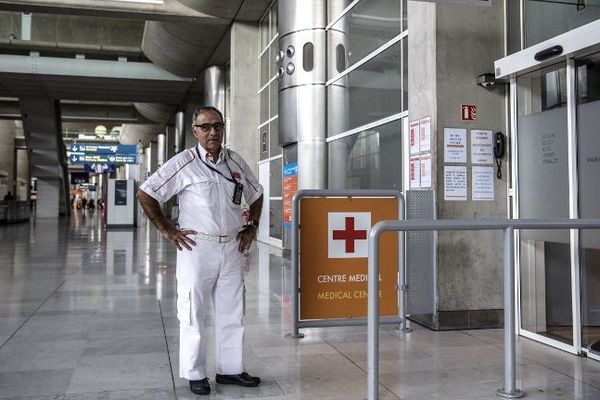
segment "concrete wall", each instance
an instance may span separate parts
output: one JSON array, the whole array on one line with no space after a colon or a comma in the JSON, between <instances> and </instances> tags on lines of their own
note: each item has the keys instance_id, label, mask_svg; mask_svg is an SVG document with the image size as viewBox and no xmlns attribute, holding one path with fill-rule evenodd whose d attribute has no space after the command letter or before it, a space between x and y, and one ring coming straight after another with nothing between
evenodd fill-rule
<instances>
[{"instance_id":1,"label":"concrete wall","mask_svg":"<svg viewBox=\"0 0 600 400\"><path fill-rule=\"evenodd\" d=\"M4 120L0 120L0 199L1 201L8 190L14 193L13 186L14 162L14 149L15 127L15 123L12 121Z\"/></svg>"},{"instance_id":2,"label":"concrete wall","mask_svg":"<svg viewBox=\"0 0 600 400\"><path fill-rule=\"evenodd\" d=\"M57 179L38 179L37 184L36 218L46 219L49 218L57 218L59 215L59 209L60 193L62 189L62 182Z\"/></svg>"},{"instance_id":3,"label":"concrete wall","mask_svg":"<svg viewBox=\"0 0 600 400\"><path fill-rule=\"evenodd\" d=\"M409 68L409 121L432 115L432 187L436 190L438 219L451 219L507 218L506 170L502 180L494 180L495 201L471 201L470 129L487 129L505 132L504 88L485 89L476 85L476 76L493 71L493 62L503 56L503 13L502 2L494 2L493 7L449 5L409 1L408 18L410 25L408 46ZM438 329L495 326L501 325L502 293L502 237L500 232L443 232L438 235L437 260L437 314L428 322ZM444 128L467 128L467 149L468 201L444 201ZM461 104L477 104L477 121L461 121Z\"/></svg>"},{"instance_id":4,"label":"concrete wall","mask_svg":"<svg viewBox=\"0 0 600 400\"><path fill-rule=\"evenodd\" d=\"M17 153L17 192L16 190L18 200L29 200L30 171L29 160L29 155L27 151L23 150L19 150Z\"/></svg>"},{"instance_id":5,"label":"concrete wall","mask_svg":"<svg viewBox=\"0 0 600 400\"><path fill-rule=\"evenodd\" d=\"M258 62L256 56L258 52L258 41L259 28L253 23L234 23L231 30L231 59L230 63L231 79L231 127L229 133L229 143L233 149L242 155L254 172L258 176L258 143L256 129L259 123L259 104L257 97L259 83Z\"/></svg>"}]
</instances>

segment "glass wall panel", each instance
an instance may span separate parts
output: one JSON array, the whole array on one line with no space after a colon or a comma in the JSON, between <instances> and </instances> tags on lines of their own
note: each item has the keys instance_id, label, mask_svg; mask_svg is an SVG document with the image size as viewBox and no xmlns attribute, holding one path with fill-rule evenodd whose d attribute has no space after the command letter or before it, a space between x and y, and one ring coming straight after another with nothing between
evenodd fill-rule
<instances>
[{"instance_id":1,"label":"glass wall panel","mask_svg":"<svg viewBox=\"0 0 600 400\"><path fill-rule=\"evenodd\" d=\"M579 193L579 213L581 218L600 218L600 158L600 136L598 128L600 124L600 55L595 55L579 62L577 68L577 111L578 133L577 137L578 145ZM580 235L581 293L582 325L582 346L590 348L600 354L600 293L598 289L600 285L600 230L581 230Z\"/></svg>"},{"instance_id":2,"label":"glass wall panel","mask_svg":"<svg viewBox=\"0 0 600 400\"><path fill-rule=\"evenodd\" d=\"M282 197L282 158L278 158L270 162L270 197Z\"/></svg>"},{"instance_id":3,"label":"glass wall panel","mask_svg":"<svg viewBox=\"0 0 600 400\"><path fill-rule=\"evenodd\" d=\"M507 1L505 13L506 12L508 28L508 54L512 54L521 50L521 10L520 1Z\"/></svg>"},{"instance_id":4,"label":"glass wall panel","mask_svg":"<svg viewBox=\"0 0 600 400\"><path fill-rule=\"evenodd\" d=\"M329 162L329 189L401 189L402 177L402 154L401 139L402 119L392 122L357 134L332 141L328 144Z\"/></svg>"},{"instance_id":5,"label":"glass wall panel","mask_svg":"<svg viewBox=\"0 0 600 400\"><path fill-rule=\"evenodd\" d=\"M538 43L586 24L600 18L600 4L596 1L560 0L524 0L524 12L525 46L529 47Z\"/></svg>"},{"instance_id":6,"label":"glass wall panel","mask_svg":"<svg viewBox=\"0 0 600 400\"><path fill-rule=\"evenodd\" d=\"M270 98L270 109L269 113L270 117L271 118L277 115L278 113L278 81L274 79L269 86Z\"/></svg>"},{"instance_id":7,"label":"glass wall panel","mask_svg":"<svg viewBox=\"0 0 600 400\"><path fill-rule=\"evenodd\" d=\"M264 19L260 24L261 45L259 51L261 51L265 48L266 48L270 40L270 23L269 16L267 13L267 15Z\"/></svg>"},{"instance_id":8,"label":"glass wall panel","mask_svg":"<svg viewBox=\"0 0 600 400\"><path fill-rule=\"evenodd\" d=\"M260 86L261 88L266 85L268 81L269 81L271 76L270 68L270 58L269 51L266 51L260 58L260 68L261 66L260 75Z\"/></svg>"},{"instance_id":9,"label":"glass wall panel","mask_svg":"<svg viewBox=\"0 0 600 400\"><path fill-rule=\"evenodd\" d=\"M402 94L401 90L402 72L400 58L400 42L399 42L328 87L328 116L336 115L338 120L328 132L328 137L341 133L340 129L348 130L383 118L401 112ZM347 119L344 122L338 119Z\"/></svg>"},{"instance_id":10,"label":"glass wall panel","mask_svg":"<svg viewBox=\"0 0 600 400\"><path fill-rule=\"evenodd\" d=\"M278 7L277 3L272 4L271 13L271 27L270 38L273 39L276 35L278 32Z\"/></svg>"},{"instance_id":11,"label":"glass wall panel","mask_svg":"<svg viewBox=\"0 0 600 400\"><path fill-rule=\"evenodd\" d=\"M260 94L260 122L261 124L268 120L269 118L269 92L268 88L265 88Z\"/></svg>"},{"instance_id":12,"label":"glass wall panel","mask_svg":"<svg viewBox=\"0 0 600 400\"><path fill-rule=\"evenodd\" d=\"M282 239L282 228L283 230L282 221L282 200L275 200L271 199L269 203L270 205L269 209L270 215L270 236L277 239Z\"/></svg>"},{"instance_id":13,"label":"glass wall panel","mask_svg":"<svg viewBox=\"0 0 600 400\"><path fill-rule=\"evenodd\" d=\"M282 149L279 145L278 140L278 118L277 118L270 123L270 157L273 157L281 154L282 153Z\"/></svg>"},{"instance_id":14,"label":"glass wall panel","mask_svg":"<svg viewBox=\"0 0 600 400\"><path fill-rule=\"evenodd\" d=\"M402 89L402 111L408 110L408 39L404 39L400 42L402 49L402 80L403 84Z\"/></svg>"},{"instance_id":15,"label":"glass wall panel","mask_svg":"<svg viewBox=\"0 0 600 400\"><path fill-rule=\"evenodd\" d=\"M398 0L366 0L360 2L354 7L328 31L328 40L340 40L345 49L345 67L349 67L396 36L401 32L401 6ZM330 63L328 77L332 78L339 72L334 63Z\"/></svg>"},{"instance_id":16,"label":"glass wall panel","mask_svg":"<svg viewBox=\"0 0 600 400\"><path fill-rule=\"evenodd\" d=\"M269 149L270 143L269 145L270 137L269 128L268 124L258 129L259 135L259 152L260 160L264 160L270 157L269 153Z\"/></svg>"},{"instance_id":17,"label":"glass wall panel","mask_svg":"<svg viewBox=\"0 0 600 400\"><path fill-rule=\"evenodd\" d=\"M518 111L518 137L519 217L525 219L569 218L568 181L568 152L565 66L561 64L519 77L517 81ZM572 344L572 308L570 254L570 239L568 230L520 230L521 302L521 325L523 329Z\"/></svg>"},{"instance_id":18,"label":"glass wall panel","mask_svg":"<svg viewBox=\"0 0 600 400\"><path fill-rule=\"evenodd\" d=\"M328 22L330 22L335 18L339 17L340 12L353 2L353 0L337 0L333 1L327 1L327 8Z\"/></svg>"}]
</instances>

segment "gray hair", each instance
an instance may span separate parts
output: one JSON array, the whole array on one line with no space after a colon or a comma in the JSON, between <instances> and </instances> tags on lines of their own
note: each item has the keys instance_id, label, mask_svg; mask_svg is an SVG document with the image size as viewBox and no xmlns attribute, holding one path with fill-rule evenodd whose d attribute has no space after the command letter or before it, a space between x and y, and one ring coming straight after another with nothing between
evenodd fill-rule
<instances>
[{"instance_id":1,"label":"gray hair","mask_svg":"<svg viewBox=\"0 0 600 400\"><path fill-rule=\"evenodd\" d=\"M194 124L198 116L199 115L203 113L210 112L214 112L218 114L223 122L224 122L223 113L222 115L221 111L214 107L210 106L204 106L194 111L193 116L192 124Z\"/></svg>"}]
</instances>

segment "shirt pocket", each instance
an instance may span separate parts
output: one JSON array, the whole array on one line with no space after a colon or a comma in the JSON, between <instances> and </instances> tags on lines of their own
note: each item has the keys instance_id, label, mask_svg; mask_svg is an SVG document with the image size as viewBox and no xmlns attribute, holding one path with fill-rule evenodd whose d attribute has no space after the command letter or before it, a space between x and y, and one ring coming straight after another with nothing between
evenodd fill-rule
<instances>
[{"instance_id":1,"label":"shirt pocket","mask_svg":"<svg viewBox=\"0 0 600 400\"><path fill-rule=\"evenodd\" d=\"M186 191L192 195L194 205L205 206L213 206L218 203L219 190L218 187L219 183L217 179L203 176L196 176L187 179Z\"/></svg>"}]
</instances>

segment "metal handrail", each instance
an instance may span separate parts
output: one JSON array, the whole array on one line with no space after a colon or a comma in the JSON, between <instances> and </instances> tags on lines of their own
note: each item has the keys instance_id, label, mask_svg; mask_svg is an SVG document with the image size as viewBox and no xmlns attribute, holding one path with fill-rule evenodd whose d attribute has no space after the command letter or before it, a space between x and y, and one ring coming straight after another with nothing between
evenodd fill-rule
<instances>
[{"instance_id":1,"label":"metal handrail","mask_svg":"<svg viewBox=\"0 0 600 400\"><path fill-rule=\"evenodd\" d=\"M382 233L390 231L406 232L411 231L486 230L504 230L504 356L505 360L504 377L505 383L504 387L497 390L497 395L506 398L516 398L523 397L524 393L516 387L516 347L515 308L514 229L600 229L600 219L566 219L544 220L507 220L446 220L424 221L380 221L371 228L368 238L368 294L378 293L379 289L378 275L379 271L379 239ZM378 296L368 295L368 302L368 400L379 400L378 388L379 368L379 326L378 322L379 312Z\"/></svg>"},{"instance_id":2,"label":"metal handrail","mask_svg":"<svg viewBox=\"0 0 600 400\"><path fill-rule=\"evenodd\" d=\"M298 233L300 214L300 200L305 197L395 197L398 202L398 213L401 220L405 219L405 199L401 192L397 190L328 190L304 189L296 192L292 199L293 205L292 227L291 238L291 250L292 288L293 292L292 297L292 307L293 331L289 336L295 338L302 338L303 336L299 331L301 325L305 327L342 326L364 324L365 320L354 320L332 321L327 322L323 321L312 321L304 323L299 321L298 281L299 265L299 237ZM406 331L406 286L404 280L406 276L405 265L405 249L404 234L400 233L400 258L399 263L401 299L399 309L400 319L400 330ZM384 318L383 322L394 323L397 321L390 318Z\"/></svg>"}]
</instances>

